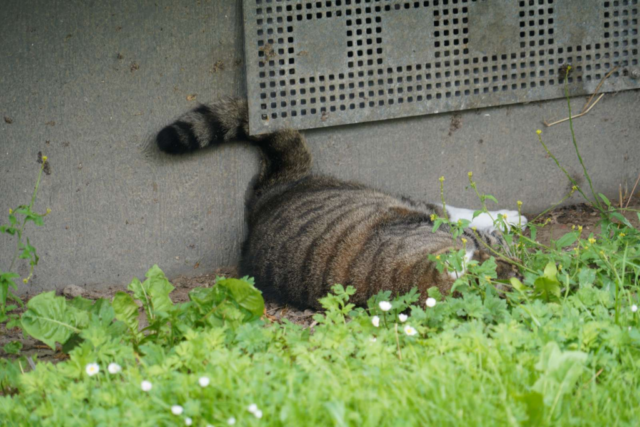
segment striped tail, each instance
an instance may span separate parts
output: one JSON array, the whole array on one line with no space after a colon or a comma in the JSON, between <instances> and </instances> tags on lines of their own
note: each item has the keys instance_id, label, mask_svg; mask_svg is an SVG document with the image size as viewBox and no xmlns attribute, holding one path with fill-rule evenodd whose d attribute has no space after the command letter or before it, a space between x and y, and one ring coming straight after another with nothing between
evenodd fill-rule
<instances>
[{"instance_id":1,"label":"striped tail","mask_svg":"<svg viewBox=\"0 0 640 427\"><path fill-rule=\"evenodd\" d=\"M255 136L249 136L248 117L248 108L245 100L235 99L227 99L212 105L202 105L182 115L178 120L162 129L156 137L157 146L163 152L174 155L192 152L206 147L234 141L243 141L260 148L263 156L263 167L254 188L263 189L274 185L298 180L309 174L312 160L304 138L298 131L287 129L268 134Z\"/></svg>"}]
</instances>

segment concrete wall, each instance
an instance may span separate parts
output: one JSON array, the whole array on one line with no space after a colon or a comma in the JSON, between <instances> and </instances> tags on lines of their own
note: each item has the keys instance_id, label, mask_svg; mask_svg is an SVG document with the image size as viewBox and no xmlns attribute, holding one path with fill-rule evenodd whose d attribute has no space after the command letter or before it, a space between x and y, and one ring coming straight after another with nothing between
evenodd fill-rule
<instances>
[{"instance_id":1,"label":"concrete wall","mask_svg":"<svg viewBox=\"0 0 640 427\"><path fill-rule=\"evenodd\" d=\"M164 157L141 149L163 125L200 101L207 102L223 95L245 95L241 0L203 0L194 2L162 0L62 1L6 0L0 14L0 211L3 217L9 209L29 200L38 167L36 160L39 150L50 158L52 174L43 178L36 207L40 212L52 208L43 228L26 230L42 257L33 282L20 291L28 293L75 284L90 287L127 283L133 276L141 277L151 264L158 263L169 276L202 274L237 262L243 231L243 199L250 179L258 167L256 153L240 145L178 159ZM544 120L567 116L565 101L548 102L310 131L306 134L315 158L316 170L418 198L438 199L438 176L445 175L448 202L455 205L479 205L472 192L465 189L468 171L472 169L481 189L497 197L502 207L514 207L517 200L525 202L525 211L538 212L567 194L568 182L539 144L535 132ZM607 95L589 115L576 122L576 133L595 184L604 193L617 194L618 183L632 185L639 172L640 98L638 91ZM573 176L582 176L574 154L567 125L545 129L544 138ZM7 269L15 245L9 237L0 235L0 269ZM575 99L575 107L581 107L585 99Z\"/></svg>"}]
</instances>

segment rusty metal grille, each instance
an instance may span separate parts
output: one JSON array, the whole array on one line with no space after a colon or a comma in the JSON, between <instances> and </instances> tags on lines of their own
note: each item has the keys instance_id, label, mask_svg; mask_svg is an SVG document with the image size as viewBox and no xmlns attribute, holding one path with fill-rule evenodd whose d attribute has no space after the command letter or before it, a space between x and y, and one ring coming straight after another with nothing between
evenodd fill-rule
<instances>
[{"instance_id":1,"label":"rusty metal grille","mask_svg":"<svg viewBox=\"0 0 640 427\"><path fill-rule=\"evenodd\" d=\"M258 134L284 127L304 129L558 98L564 96L564 69L571 64L568 84L571 95L591 94L603 77L613 68L618 67L600 89L605 92L640 88L638 41L638 0L338 0L244 0L245 44L251 134Z\"/></svg>"}]
</instances>

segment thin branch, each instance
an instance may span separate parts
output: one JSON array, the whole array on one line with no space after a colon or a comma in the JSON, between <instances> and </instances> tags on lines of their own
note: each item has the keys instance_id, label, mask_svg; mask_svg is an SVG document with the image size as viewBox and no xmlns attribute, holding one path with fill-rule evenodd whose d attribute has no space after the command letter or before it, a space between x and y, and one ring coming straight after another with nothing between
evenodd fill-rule
<instances>
[{"instance_id":1,"label":"thin branch","mask_svg":"<svg viewBox=\"0 0 640 427\"><path fill-rule=\"evenodd\" d=\"M605 94L600 94L596 101L591 104L587 110L583 112L573 116L562 119L552 123L548 123L545 121L543 122L546 127L550 127L559 124L573 119L578 118L587 114L600 100Z\"/></svg>"},{"instance_id":2,"label":"thin branch","mask_svg":"<svg viewBox=\"0 0 640 427\"><path fill-rule=\"evenodd\" d=\"M625 209L628 208L630 202L633 197L637 186L640 181L640 173L636 181L625 206Z\"/></svg>"},{"instance_id":3,"label":"thin branch","mask_svg":"<svg viewBox=\"0 0 640 427\"><path fill-rule=\"evenodd\" d=\"M608 73L603 77L596 88L594 92L587 101L583 107L580 113L584 113L587 109L590 103L598 92L603 84L611 75L614 72L619 68L616 66Z\"/></svg>"}]
</instances>

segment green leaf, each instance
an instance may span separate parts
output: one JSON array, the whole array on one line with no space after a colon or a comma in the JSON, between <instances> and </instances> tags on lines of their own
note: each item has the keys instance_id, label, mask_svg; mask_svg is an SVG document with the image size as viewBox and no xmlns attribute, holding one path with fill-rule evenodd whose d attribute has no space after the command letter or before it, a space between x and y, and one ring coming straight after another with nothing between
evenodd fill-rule
<instances>
[{"instance_id":1,"label":"green leaf","mask_svg":"<svg viewBox=\"0 0 640 427\"><path fill-rule=\"evenodd\" d=\"M560 239L555 242L556 249L559 250L565 247L572 245L577 239L576 233L570 232L561 237Z\"/></svg>"},{"instance_id":2,"label":"green leaf","mask_svg":"<svg viewBox=\"0 0 640 427\"><path fill-rule=\"evenodd\" d=\"M601 193L598 193L599 197L603 200L605 204L609 207L611 206L611 203L608 198Z\"/></svg>"},{"instance_id":3,"label":"green leaf","mask_svg":"<svg viewBox=\"0 0 640 427\"><path fill-rule=\"evenodd\" d=\"M511 278L510 281L511 285L517 290L523 292L527 290L527 287L518 279L514 277L515 278Z\"/></svg>"},{"instance_id":4,"label":"green leaf","mask_svg":"<svg viewBox=\"0 0 640 427\"><path fill-rule=\"evenodd\" d=\"M496 204L498 204L498 202L496 198L494 196L486 194L486 195L483 196L484 199L487 199L492 201Z\"/></svg>"},{"instance_id":5,"label":"green leaf","mask_svg":"<svg viewBox=\"0 0 640 427\"><path fill-rule=\"evenodd\" d=\"M614 212L610 214L611 216L612 217L618 220L629 228L634 229L633 225L632 225L628 219L621 214L617 212Z\"/></svg>"},{"instance_id":6,"label":"green leaf","mask_svg":"<svg viewBox=\"0 0 640 427\"><path fill-rule=\"evenodd\" d=\"M22 342L18 341L11 341L3 346L4 351L8 354L19 354L19 353L23 346Z\"/></svg>"},{"instance_id":7,"label":"green leaf","mask_svg":"<svg viewBox=\"0 0 640 427\"><path fill-rule=\"evenodd\" d=\"M543 277L539 277L535 280L534 285L535 290L538 296L549 302L555 300L560 297L560 289L561 285L557 278L557 270L555 262L551 261L546 265Z\"/></svg>"},{"instance_id":8,"label":"green leaf","mask_svg":"<svg viewBox=\"0 0 640 427\"><path fill-rule=\"evenodd\" d=\"M135 298L141 301L150 320L156 317L157 313L168 313L173 306L173 303L169 297L174 288L168 280L160 268L155 264L146 274L147 279L143 284L135 277L127 288L134 293Z\"/></svg>"},{"instance_id":9,"label":"green leaf","mask_svg":"<svg viewBox=\"0 0 640 427\"><path fill-rule=\"evenodd\" d=\"M248 282L237 279L225 279L215 284L229 290L232 297L238 305L251 313L252 318L247 320L253 320L261 317L264 312L264 300L261 292Z\"/></svg>"},{"instance_id":10,"label":"green leaf","mask_svg":"<svg viewBox=\"0 0 640 427\"><path fill-rule=\"evenodd\" d=\"M578 278L578 279L580 287L582 287L593 284L595 282L596 278L596 274L595 270L585 267L584 267L579 271Z\"/></svg>"},{"instance_id":11,"label":"green leaf","mask_svg":"<svg viewBox=\"0 0 640 427\"><path fill-rule=\"evenodd\" d=\"M526 411L528 418L523 425L528 426L538 426L542 424L544 413L544 404L543 397L539 392L532 391L525 394L515 396L515 400L525 405Z\"/></svg>"},{"instance_id":12,"label":"green leaf","mask_svg":"<svg viewBox=\"0 0 640 427\"><path fill-rule=\"evenodd\" d=\"M563 397L572 393L574 386L582 373L587 359L588 354L577 351L561 351L557 343L552 341L546 344L541 353L539 362L535 365L536 369L542 373L539 379L535 383L532 389L543 395L545 406L559 408Z\"/></svg>"},{"instance_id":13,"label":"green leaf","mask_svg":"<svg viewBox=\"0 0 640 427\"><path fill-rule=\"evenodd\" d=\"M545 267L544 272L544 277L548 279L553 281L557 281L557 269L556 265L554 261L549 261Z\"/></svg>"},{"instance_id":14,"label":"green leaf","mask_svg":"<svg viewBox=\"0 0 640 427\"><path fill-rule=\"evenodd\" d=\"M138 318L138 307L133 298L129 294L120 291L116 293L112 301L112 305L116 318L126 324L134 338L136 341L140 336Z\"/></svg>"},{"instance_id":15,"label":"green leaf","mask_svg":"<svg viewBox=\"0 0 640 427\"><path fill-rule=\"evenodd\" d=\"M21 323L24 331L33 337L43 342L54 350L56 341L63 344L68 340L72 333L80 333L79 324L81 320L87 321L87 315L83 319L79 311L67 306L66 301L64 297L56 297L54 291L40 294L30 300L27 304L27 311L21 316Z\"/></svg>"}]
</instances>

